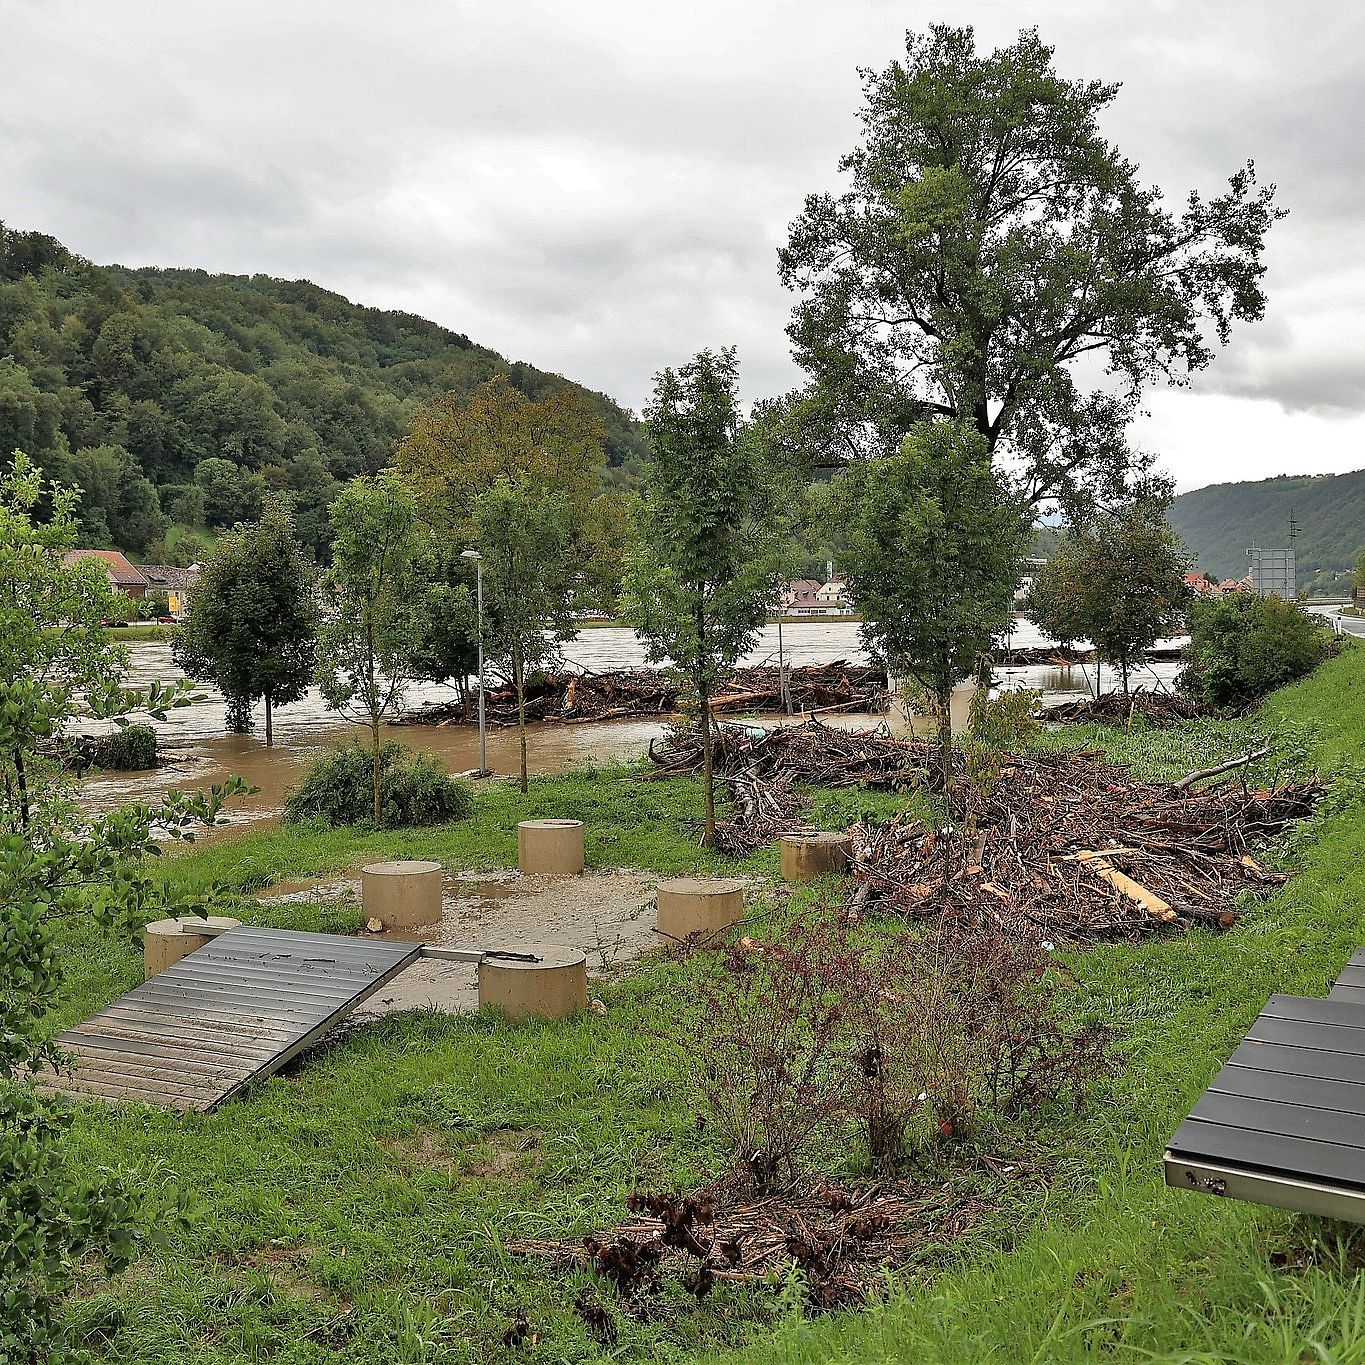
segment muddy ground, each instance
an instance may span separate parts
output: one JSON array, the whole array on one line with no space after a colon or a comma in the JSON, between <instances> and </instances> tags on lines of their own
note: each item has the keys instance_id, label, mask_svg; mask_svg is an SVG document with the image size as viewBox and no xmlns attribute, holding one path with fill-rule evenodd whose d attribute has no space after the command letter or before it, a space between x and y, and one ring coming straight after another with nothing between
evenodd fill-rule
<instances>
[{"instance_id":1,"label":"muddy ground","mask_svg":"<svg viewBox=\"0 0 1365 1365\"><path fill-rule=\"evenodd\" d=\"M570 876L523 875L514 870L489 873L446 873L443 885L443 920L423 930L385 932L371 937L408 939L448 947L522 949L535 944L560 944L587 953L590 981L608 974L617 966L656 946L654 893L659 877L629 868ZM382 991L358 1007L352 1018L372 1018L402 1010L430 1007L457 1013L477 1009L476 968L462 963L419 961L389 982ZM257 898L264 904L333 900L360 904L360 876L358 871L319 881L285 884Z\"/></svg>"}]
</instances>

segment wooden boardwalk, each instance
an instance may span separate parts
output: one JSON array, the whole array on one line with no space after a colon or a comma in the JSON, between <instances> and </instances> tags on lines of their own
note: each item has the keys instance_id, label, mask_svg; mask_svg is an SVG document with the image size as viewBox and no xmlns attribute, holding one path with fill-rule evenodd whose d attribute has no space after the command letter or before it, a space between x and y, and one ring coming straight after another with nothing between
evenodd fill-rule
<instances>
[{"instance_id":1,"label":"wooden boardwalk","mask_svg":"<svg viewBox=\"0 0 1365 1365\"><path fill-rule=\"evenodd\" d=\"M1357 952L1326 999L1275 995L1169 1143L1164 1165L1168 1185L1365 1223L1365 952Z\"/></svg>"},{"instance_id":2,"label":"wooden boardwalk","mask_svg":"<svg viewBox=\"0 0 1365 1365\"><path fill-rule=\"evenodd\" d=\"M59 1037L60 1048L75 1057L72 1066L40 1076L46 1087L77 1097L92 1096L158 1105L178 1110L211 1111L251 1081L275 1072L421 955L421 944L238 926L227 931Z\"/></svg>"}]
</instances>

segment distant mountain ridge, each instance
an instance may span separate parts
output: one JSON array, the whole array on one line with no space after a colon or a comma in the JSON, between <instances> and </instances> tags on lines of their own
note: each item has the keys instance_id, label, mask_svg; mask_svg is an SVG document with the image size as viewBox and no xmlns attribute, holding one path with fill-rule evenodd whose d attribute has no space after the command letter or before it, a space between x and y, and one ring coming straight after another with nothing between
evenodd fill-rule
<instances>
[{"instance_id":1,"label":"distant mountain ridge","mask_svg":"<svg viewBox=\"0 0 1365 1365\"><path fill-rule=\"evenodd\" d=\"M644 431L630 414L606 396L523 362L514 362L458 333L414 315L365 307L307 281L210 274L201 270L98 266L80 257L46 234L11 230L0 221L0 461L21 448L52 475L82 488L82 542L166 561L198 553L219 529L252 512L270 489L292 495L302 538L325 555L328 505L342 481L387 464L419 405L448 392L465 397L496 373L533 399L561 385L582 392L604 420L610 480L629 480L645 455Z\"/></svg>"},{"instance_id":2,"label":"distant mountain ridge","mask_svg":"<svg viewBox=\"0 0 1365 1365\"><path fill-rule=\"evenodd\" d=\"M1198 558L1198 568L1220 578L1239 578L1246 574L1248 547L1282 547L1288 543L1291 514L1297 526L1296 552L1299 587L1328 593L1350 573L1365 542L1365 470L1335 475L1284 475L1254 482L1217 484L1184 493L1175 499L1168 513L1171 524Z\"/></svg>"}]
</instances>

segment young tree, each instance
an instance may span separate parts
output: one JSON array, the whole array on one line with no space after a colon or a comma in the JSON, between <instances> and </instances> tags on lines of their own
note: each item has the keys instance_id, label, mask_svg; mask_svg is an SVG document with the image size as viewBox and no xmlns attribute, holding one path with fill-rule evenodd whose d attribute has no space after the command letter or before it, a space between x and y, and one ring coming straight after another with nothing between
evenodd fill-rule
<instances>
[{"instance_id":1,"label":"young tree","mask_svg":"<svg viewBox=\"0 0 1365 1365\"><path fill-rule=\"evenodd\" d=\"M71 1118L64 1101L37 1091L29 1077L56 1062L49 1012L58 999L66 956L57 940L57 925L79 916L125 936L152 915L191 913L204 907L182 900L167 904L165 887L145 871L159 834L186 835L197 823L214 820L226 798L244 786L236 779L207 794L172 792L161 806L138 805L88 818L71 802L65 775L44 753L78 713L122 724L135 709L157 716L184 699L184 686L154 686L135 693L119 686L127 656L102 631L114 594L104 570L94 561L63 562L78 537L77 490L45 484L35 466L22 455L0 477L0 1156L0 1359L33 1362L66 1357L61 1308L82 1262L93 1257L114 1273L130 1264L143 1237L155 1229L158 1211L141 1204L127 1180L91 1169L63 1140Z\"/></svg>"},{"instance_id":2,"label":"young tree","mask_svg":"<svg viewBox=\"0 0 1365 1365\"><path fill-rule=\"evenodd\" d=\"M1017 472L1026 501L1079 503L1121 495L1135 461L1125 435L1143 387L1203 369L1237 321L1257 321L1264 309L1262 252L1267 231L1278 216L1272 188L1258 188L1251 164L1233 174L1226 192L1207 201L1192 193L1178 214L1164 207L1160 190L1140 184L1136 167L1102 137L1097 118L1117 95L1118 85L1065 79L1054 70L1052 50L1028 29L1012 45L978 56L972 29L940 26L907 38L904 60L865 74L862 143L840 163L852 181L845 193L810 195L779 257L782 281L800 295L789 330L797 359L814 381L802 405L827 460L895 452L912 425L927 418L959 421L977 432L991 452ZM1087 392L1082 381L1091 372L1105 381Z\"/></svg>"},{"instance_id":3,"label":"young tree","mask_svg":"<svg viewBox=\"0 0 1365 1365\"><path fill-rule=\"evenodd\" d=\"M786 529L774 512L771 471L759 441L742 428L738 411L738 365L734 350L703 351L676 370L666 369L656 378L653 397L645 415L652 449L640 522L640 546L627 561L623 598L623 614L647 643L650 661L671 660L686 678L698 704L703 753L706 812L703 844L715 841L715 805L710 698L757 638L776 593L785 561Z\"/></svg>"},{"instance_id":4,"label":"young tree","mask_svg":"<svg viewBox=\"0 0 1365 1365\"><path fill-rule=\"evenodd\" d=\"M369 727L371 740L374 821L382 822L382 721L401 710L408 685L419 675L421 651L429 629L423 544L414 492L390 469L373 478L359 477L348 482L332 506L333 562L322 583L326 618L319 634L317 653L317 682L329 707Z\"/></svg>"},{"instance_id":5,"label":"young tree","mask_svg":"<svg viewBox=\"0 0 1365 1365\"><path fill-rule=\"evenodd\" d=\"M477 498L473 507L474 539L483 558L486 632L485 649L492 662L509 673L517 694L521 792L528 790L525 690L528 669L549 667L560 661L560 644L574 635L576 626L570 610L576 567L573 554L573 511L568 499L556 491L540 492L528 482L500 478Z\"/></svg>"},{"instance_id":6,"label":"young tree","mask_svg":"<svg viewBox=\"0 0 1365 1365\"><path fill-rule=\"evenodd\" d=\"M313 678L320 613L317 598L317 572L297 541L288 504L272 494L256 524L238 526L221 537L191 593L188 618L174 633L172 655L191 678L216 684L229 702L229 718L235 730L244 731L250 726L252 704L260 697L265 705L265 744L273 745L273 708L301 700Z\"/></svg>"},{"instance_id":7,"label":"young tree","mask_svg":"<svg viewBox=\"0 0 1365 1365\"><path fill-rule=\"evenodd\" d=\"M941 777L945 794L952 790L951 694L956 685L967 678L1010 618L1020 567L1030 539L1030 521L1018 497L1006 489L992 466L984 437L963 424L946 422L920 424L910 433L898 454L858 463L838 476L836 495L844 513L851 565L850 592L863 621L863 636L869 650L886 661L889 670L916 680L932 699L938 724Z\"/></svg>"},{"instance_id":8,"label":"young tree","mask_svg":"<svg viewBox=\"0 0 1365 1365\"><path fill-rule=\"evenodd\" d=\"M1036 576L1025 601L1025 611L1040 629L1058 639L1088 638L1095 647L1097 659L1118 668L1125 696L1129 693L1131 672L1156 640L1177 630L1184 621L1192 595L1182 579L1189 562L1189 553L1166 521L1164 496L1142 493L1122 508L1099 513L1072 530Z\"/></svg>"}]
</instances>

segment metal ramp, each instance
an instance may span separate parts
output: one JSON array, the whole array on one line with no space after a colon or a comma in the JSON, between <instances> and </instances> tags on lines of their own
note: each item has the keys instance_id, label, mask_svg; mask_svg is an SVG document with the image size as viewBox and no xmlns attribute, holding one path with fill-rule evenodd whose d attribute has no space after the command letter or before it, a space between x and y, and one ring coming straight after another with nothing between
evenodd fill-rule
<instances>
[{"instance_id":1,"label":"metal ramp","mask_svg":"<svg viewBox=\"0 0 1365 1365\"><path fill-rule=\"evenodd\" d=\"M242 926L230 929L59 1037L59 1047L74 1058L68 1067L35 1077L44 1087L76 1097L97 1097L158 1105L178 1110L211 1111L255 1079L273 1074L424 953L421 944Z\"/></svg>"},{"instance_id":2,"label":"metal ramp","mask_svg":"<svg viewBox=\"0 0 1365 1365\"><path fill-rule=\"evenodd\" d=\"M1357 952L1326 999L1274 995L1227 1063L1172 1138L1164 1157L1165 1180L1169 1186L1365 1223L1365 950Z\"/></svg>"}]
</instances>

